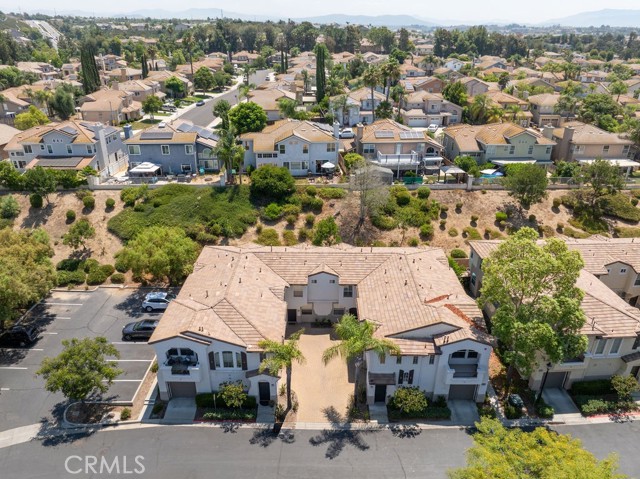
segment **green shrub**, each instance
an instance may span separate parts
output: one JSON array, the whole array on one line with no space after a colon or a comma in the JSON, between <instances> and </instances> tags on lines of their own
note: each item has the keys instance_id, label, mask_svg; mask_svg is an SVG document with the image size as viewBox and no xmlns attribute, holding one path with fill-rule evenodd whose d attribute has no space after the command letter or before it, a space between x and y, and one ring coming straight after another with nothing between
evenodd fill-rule
<instances>
[{"instance_id":1,"label":"green shrub","mask_svg":"<svg viewBox=\"0 0 640 479\"><path fill-rule=\"evenodd\" d=\"M20 211L20 207L16 199L11 195L7 195L7 196L0 198L0 218L7 219L11 219L15 218L19 215Z\"/></svg>"},{"instance_id":2,"label":"green shrub","mask_svg":"<svg viewBox=\"0 0 640 479\"><path fill-rule=\"evenodd\" d=\"M417 247L420 243L420 242L419 238L415 237L411 237L408 241L408 245L411 247Z\"/></svg>"},{"instance_id":3,"label":"green shrub","mask_svg":"<svg viewBox=\"0 0 640 479\"><path fill-rule=\"evenodd\" d=\"M640 228L634 227L615 227L614 230L617 236L621 238L636 238L640 237Z\"/></svg>"},{"instance_id":4,"label":"green shrub","mask_svg":"<svg viewBox=\"0 0 640 479\"><path fill-rule=\"evenodd\" d=\"M285 219L286 223L290 226L293 226L295 223L297 219L297 216L292 214L290 214L285 217Z\"/></svg>"},{"instance_id":5,"label":"green shrub","mask_svg":"<svg viewBox=\"0 0 640 479\"><path fill-rule=\"evenodd\" d=\"M453 249L450 254L451 257L454 258L467 258L468 256L466 252L461 249Z\"/></svg>"},{"instance_id":6,"label":"green shrub","mask_svg":"<svg viewBox=\"0 0 640 479\"><path fill-rule=\"evenodd\" d=\"M58 286L66 286L72 284L76 285L83 284L85 281L86 276L83 270L71 271L61 270L57 272L57 282Z\"/></svg>"},{"instance_id":7,"label":"green shrub","mask_svg":"<svg viewBox=\"0 0 640 479\"><path fill-rule=\"evenodd\" d=\"M485 417L490 418L496 418L497 414L494 408L490 403L486 402L485 403L477 405L478 411L478 413L481 418Z\"/></svg>"},{"instance_id":8,"label":"green shrub","mask_svg":"<svg viewBox=\"0 0 640 479\"><path fill-rule=\"evenodd\" d=\"M315 221L315 215L312 213L310 213L305 216L305 222L309 227L313 226L313 225Z\"/></svg>"},{"instance_id":9,"label":"green shrub","mask_svg":"<svg viewBox=\"0 0 640 479\"><path fill-rule=\"evenodd\" d=\"M322 211L324 203L322 199L318 197L314 197L307 195L302 195L300 198L301 205L303 210L308 211L312 211L318 213Z\"/></svg>"},{"instance_id":10,"label":"green shrub","mask_svg":"<svg viewBox=\"0 0 640 479\"><path fill-rule=\"evenodd\" d=\"M560 222L558 222L556 226L557 231L559 232L563 232L564 227L565 227L564 223Z\"/></svg>"},{"instance_id":11,"label":"green shrub","mask_svg":"<svg viewBox=\"0 0 640 479\"><path fill-rule=\"evenodd\" d=\"M439 223L440 225L440 227L443 231L446 227L446 223L447 223L446 219L441 219Z\"/></svg>"},{"instance_id":12,"label":"green shrub","mask_svg":"<svg viewBox=\"0 0 640 479\"><path fill-rule=\"evenodd\" d=\"M557 198L553 198L552 205L553 203L553 208L558 209L562 203L562 201L561 199L556 197Z\"/></svg>"},{"instance_id":13,"label":"green shrub","mask_svg":"<svg viewBox=\"0 0 640 479\"><path fill-rule=\"evenodd\" d=\"M457 202L455 206L457 211L460 211L462 209L463 205L463 203L461 202Z\"/></svg>"},{"instance_id":14,"label":"green shrub","mask_svg":"<svg viewBox=\"0 0 640 479\"><path fill-rule=\"evenodd\" d=\"M125 282L125 275L121 273L115 273L111 275L110 279L111 283L116 284L124 284Z\"/></svg>"},{"instance_id":15,"label":"green shrub","mask_svg":"<svg viewBox=\"0 0 640 479\"><path fill-rule=\"evenodd\" d=\"M109 264L104 264L100 266L100 270L101 269L110 276L115 273L115 268L113 265Z\"/></svg>"},{"instance_id":16,"label":"green shrub","mask_svg":"<svg viewBox=\"0 0 640 479\"><path fill-rule=\"evenodd\" d=\"M547 405L541 397L535 405L536 413L539 417L547 419L552 419L554 415L554 408L548 404Z\"/></svg>"},{"instance_id":17,"label":"green shrub","mask_svg":"<svg viewBox=\"0 0 640 479\"><path fill-rule=\"evenodd\" d=\"M425 239L429 239L433 237L434 229L432 224L430 223L426 223L420 226L420 236Z\"/></svg>"},{"instance_id":18,"label":"green shrub","mask_svg":"<svg viewBox=\"0 0 640 479\"><path fill-rule=\"evenodd\" d=\"M266 246L280 246L281 244L278 233L275 229L271 228L265 228L259 235L256 241L259 244Z\"/></svg>"},{"instance_id":19,"label":"green shrub","mask_svg":"<svg viewBox=\"0 0 640 479\"><path fill-rule=\"evenodd\" d=\"M120 258L116 258L115 261L114 266L116 270L117 271L121 273L125 273L129 270L128 269L125 264Z\"/></svg>"},{"instance_id":20,"label":"green shrub","mask_svg":"<svg viewBox=\"0 0 640 479\"><path fill-rule=\"evenodd\" d=\"M455 228L450 228L448 231L448 235L451 237L455 237L459 234L457 229Z\"/></svg>"},{"instance_id":21,"label":"green shrub","mask_svg":"<svg viewBox=\"0 0 640 479\"><path fill-rule=\"evenodd\" d=\"M634 207L638 205L639 201L638 198L633 197L630 201L631 201L631 203Z\"/></svg>"},{"instance_id":22,"label":"green shrub","mask_svg":"<svg viewBox=\"0 0 640 479\"><path fill-rule=\"evenodd\" d=\"M298 241L300 242L304 242L308 240L306 239L309 239L311 233L309 229L302 227L298 229Z\"/></svg>"},{"instance_id":23,"label":"green shrub","mask_svg":"<svg viewBox=\"0 0 640 479\"><path fill-rule=\"evenodd\" d=\"M405 386L403 387L398 387L395 391L389 402L389 408L399 410L406 414L419 414L427 408L428 404L427 399L423 391L422 391L417 387L411 387Z\"/></svg>"},{"instance_id":24,"label":"green shrub","mask_svg":"<svg viewBox=\"0 0 640 479\"><path fill-rule=\"evenodd\" d=\"M105 202L106 208L109 209L113 209L115 206L115 200L112 198L107 198Z\"/></svg>"},{"instance_id":25,"label":"green shrub","mask_svg":"<svg viewBox=\"0 0 640 479\"><path fill-rule=\"evenodd\" d=\"M483 195L487 193L487 190L483 189L481 190L481 194L483 194Z\"/></svg>"},{"instance_id":26,"label":"green shrub","mask_svg":"<svg viewBox=\"0 0 640 479\"><path fill-rule=\"evenodd\" d=\"M372 217L372 224L376 227L381 230L391 230L395 229L398 225L397 220L391 216L379 214Z\"/></svg>"},{"instance_id":27,"label":"green shrub","mask_svg":"<svg viewBox=\"0 0 640 479\"><path fill-rule=\"evenodd\" d=\"M506 403L504 405L504 413L507 419L517 419L522 417L522 410L510 404Z\"/></svg>"},{"instance_id":28,"label":"green shrub","mask_svg":"<svg viewBox=\"0 0 640 479\"><path fill-rule=\"evenodd\" d=\"M385 247L387 246L386 243L380 240L374 240L371 245L373 247Z\"/></svg>"},{"instance_id":29,"label":"green shrub","mask_svg":"<svg viewBox=\"0 0 640 479\"><path fill-rule=\"evenodd\" d=\"M571 390L571 395L592 395L599 396L616 393L614 392L610 379L603 379L599 380L577 381L572 383Z\"/></svg>"},{"instance_id":30,"label":"green shrub","mask_svg":"<svg viewBox=\"0 0 640 479\"><path fill-rule=\"evenodd\" d=\"M121 411L120 415L120 419L124 421L129 420L131 417L131 412L130 408L126 407Z\"/></svg>"},{"instance_id":31,"label":"green shrub","mask_svg":"<svg viewBox=\"0 0 640 479\"><path fill-rule=\"evenodd\" d=\"M251 183L250 187L251 195L255 198L270 198L277 201L283 200L291 195L295 192L295 181L289 170L283 167L278 167L274 165L263 165L256 169L251 175Z\"/></svg>"},{"instance_id":32,"label":"green shrub","mask_svg":"<svg viewBox=\"0 0 640 479\"><path fill-rule=\"evenodd\" d=\"M496 212L495 217L496 221L498 222L507 221L508 217L507 213L499 211L500 212Z\"/></svg>"},{"instance_id":33,"label":"green shrub","mask_svg":"<svg viewBox=\"0 0 640 479\"><path fill-rule=\"evenodd\" d=\"M146 208L145 204L141 203L136 203L133 208L135 212L143 213L145 212L147 208Z\"/></svg>"},{"instance_id":34,"label":"green shrub","mask_svg":"<svg viewBox=\"0 0 640 479\"><path fill-rule=\"evenodd\" d=\"M317 188L314 186L310 186L312 185L305 187L305 193L310 196L312 196L312 197L317 195Z\"/></svg>"},{"instance_id":35,"label":"green shrub","mask_svg":"<svg viewBox=\"0 0 640 479\"><path fill-rule=\"evenodd\" d=\"M298 242L297 238L294 232L290 230L285 230L282 234L284 246L292 246L297 244Z\"/></svg>"},{"instance_id":36,"label":"green shrub","mask_svg":"<svg viewBox=\"0 0 640 479\"><path fill-rule=\"evenodd\" d=\"M313 245L317 246L337 244L341 242L338 227L333 216L329 216L328 218L323 219L318 222L314 230L314 233L312 241Z\"/></svg>"},{"instance_id":37,"label":"green shrub","mask_svg":"<svg viewBox=\"0 0 640 479\"><path fill-rule=\"evenodd\" d=\"M422 186L417 189L417 194L418 198L423 199L428 199L431 193L431 191L428 187L424 186Z\"/></svg>"},{"instance_id":38,"label":"green shrub","mask_svg":"<svg viewBox=\"0 0 640 479\"><path fill-rule=\"evenodd\" d=\"M567 236L578 239L582 239L589 238L591 235L588 233L576 230L567 226L563 229L563 233Z\"/></svg>"},{"instance_id":39,"label":"green shrub","mask_svg":"<svg viewBox=\"0 0 640 479\"><path fill-rule=\"evenodd\" d=\"M503 237L503 235L497 230L490 228L486 228L484 234L485 237L491 239L499 239Z\"/></svg>"},{"instance_id":40,"label":"green shrub","mask_svg":"<svg viewBox=\"0 0 640 479\"><path fill-rule=\"evenodd\" d=\"M301 208L299 205L293 204L285 204L282 208L282 216L284 217L288 216L293 215L297 218L297 217L301 212Z\"/></svg>"},{"instance_id":41,"label":"green shrub","mask_svg":"<svg viewBox=\"0 0 640 479\"><path fill-rule=\"evenodd\" d=\"M129 187L122 189L120 195L120 199L124 202L126 206L134 206L137 200L146 197L148 190L148 185L142 185L135 187Z\"/></svg>"},{"instance_id":42,"label":"green shrub","mask_svg":"<svg viewBox=\"0 0 640 479\"><path fill-rule=\"evenodd\" d=\"M616 407L611 401L589 397L582 397L576 396L576 402L577 402L582 414L585 416L589 416L599 414L604 414L609 412Z\"/></svg>"},{"instance_id":43,"label":"green shrub","mask_svg":"<svg viewBox=\"0 0 640 479\"><path fill-rule=\"evenodd\" d=\"M113 271L113 266L109 265L103 265L98 267L91 269L88 274L86 280L88 285L98 285L104 283L109 277Z\"/></svg>"},{"instance_id":44,"label":"green shrub","mask_svg":"<svg viewBox=\"0 0 640 479\"><path fill-rule=\"evenodd\" d=\"M473 223L477 223L477 222L479 218L477 215L472 215L470 218L470 222Z\"/></svg>"},{"instance_id":45,"label":"green shrub","mask_svg":"<svg viewBox=\"0 0 640 479\"><path fill-rule=\"evenodd\" d=\"M43 207L43 199L41 195L34 193L35 194L31 194L29 198L31 207L35 209L39 209Z\"/></svg>"},{"instance_id":46,"label":"green shrub","mask_svg":"<svg viewBox=\"0 0 640 479\"><path fill-rule=\"evenodd\" d=\"M66 218L68 222L72 222L75 221L76 217L76 212L72 210L67 210L66 214Z\"/></svg>"},{"instance_id":47,"label":"green shrub","mask_svg":"<svg viewBox=\"0 0 640 479\"><path fill-rule=\"evenodd\" d=\"M83 262L82 260L75 258L68 258L64 259L57 263L56 268L57 270L70 271L76 271Z\"/></svg>"},{"instance_id":48,"label":"green shrub","mask_svg":"<svg viewBox=\"0 0 640 479\"><path fill-rule=\"evenodd\" d=\"M164 404L160 402L156 403L155 403L152 409L152 414L156 416L157 416L162 412L164 408Z\"/></svg>"},{"instance_id":49,"label":"green shrub","mask_svg":"<svg viewBox=\"0 0 640 479\"><path fill-rule=\"evenodd\" d=\"M318 192L318 196L325 199L340 199L346 197L347 192L344 188L334 187L327 187L321 188Z\"/></svg>"},{"instance_id":50,"label":"green shrub","mask_svg":"<svg viewBox=\"0 0 640 479\"><path fill-rule=\"evenodd\" d=\"M262 223L258 223L256 226L256 234L261 234L263 227Z\"/></svg>"},{"instance_id":51,"label":"green shrub","mask_svg":"<svg viewBox=\"0 0 640 479\"><path fill-rule=\"evenodd\" d=\"M530 214L528 218L528 221L534 223L532 222L536 222L537 219L535 215L534 214Z\"/></svg>"},{"instance_id":52,"label":"green shrub","mask_svg":"<svg viewBox=\"0 0 640 479\"><path fill-rule=\"evenodd\" d=\"M405 206L409 204L411 200L411 195L406 191L402 192L399 192L396 196L396 203L400 206Z\"/></svg>"},{"instance_id":53,"label":"green shrub","mask_svg":"<svg viewBox=\"0 0 640 479\"><path fill-rule=\"evenodd\" d=\"M90 195L86 195L83 199L83 204L85 208L90 210L94 208L95 206L95 197L94 197Z\"/></svg>"},{"instance_id":54,"label":"green shrub","mask_svg":"<svg viewBox=\"0 0 640 479\"><path fill-rule=\"evenodd\" d=\"M463 232L469 240L480 240L483 238L482 237L477 229L473 227L469 226L468 226L463 229Z\"/></svg>"},{"instance_id":55,"label":"green shrub","mask_svg":"<svg viewBox=\"0 0 640 479\"><path fill-rule=\"evenodd\" d=\"M625 220L637 222L640 221L640 209L636 208L631 202L629 197L623 194L617 194L613 195L604 196L601 201L603 212L608 215Z\"/></svg>"},{"instance_id":56,"label":"green shrub","mask_svg":"<svg viewBox=\"0 0 640 479\"><path fill-rule=\"evenodd\" d=\"M449 208L448 207L447 205L442 205L441 204L440 209L441 214L443 214L447 213Z\"/></svg>"},{"instance_id":57,"label":"green shrub","mask_svg":"<svg viewBox=\"0 0 640 479\"><path fill-rule=\"evenodd\" d=\"M197 394L195 399L197 407L205 409L210 409L214 408L223 409L230 409L218 392L206 393ZM246 396L242 404L242 409L253 409L257 408L257 402L255 397L251 396ZM215 402L213 395L216 394Z\"/></svg>"},{"instance_id":58,"label":"green shrub","mask_svg":"<svg viewBox=\"0 0 640 479\"><path fill-rule=\"evenodd\" d=\"M83 264L82 263L82 267L85 273L89 273L91 271L96 269L100 266L98 261L92 258L85 260Z\"/></svg>"},{"instance_id":59,"label":"green shrub","mask_svg":"<svg viewBox=\"0 0 640 479\"><path fill-rule=\"evenodd\" d=\"M270 203L263 211L262 217L268 220L274 221L280 218L282 214L282 207L275 203Z\"/></svg>"}]
</instances>

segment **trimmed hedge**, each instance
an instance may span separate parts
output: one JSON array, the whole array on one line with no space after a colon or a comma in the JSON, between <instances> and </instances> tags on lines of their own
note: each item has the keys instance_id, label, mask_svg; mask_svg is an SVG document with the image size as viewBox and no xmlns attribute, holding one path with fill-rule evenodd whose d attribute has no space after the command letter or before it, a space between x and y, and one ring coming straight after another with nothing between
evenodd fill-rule
<instances>
[{"instance_id":1,"label":"trimmed hedge","mask_svg":"<svg viewBox=\"0 0 640 479\"><path fill-rule=\"evenodd\" d=\"M218 394L215 390L213 393L202 393L196 395L196 403L197 407L204 408L230 409L219 394L216 398L215 403L214 402L213 394ZM253 409L257 407L257 401L255 397L251 396L247 396L241 407L243 409Z\"/></svg>"},{"instance_id":2,"label":"trimmed hedge","mask_svg":"<svg viewBox=\"0 0 640 479\"><path fill-rule=\"evenodd\" d=\"M428 199L431 193L431 191L428 187L424 186L422 186L417 189L417 194L418 198L423 199Z\"/></svg>"},{"instance_id":3,"label":"trimmed hedge","mask_svg":"<svg viewBox=\"0 0 640 479\"><path fill-rule=\"evenodd\" d=\"M68 271L70 272L78 270L78 269L83 261L79 259L72 258L64 259L57 263L56 268L57 270Z\"/></svg>"},{"instance_id":4,"label":"trimmed hedge","mask_svg":"<svg viewBox=\"0 0 640 479\"><path fill-rule=\"evenodd\" d=\"M95 197L94 197L90 195L85 195L82 200L83 204L86 209L94 209L95 205Z\"/></svg>"},{"instance_id":5,"label":"trimmed hedge","mask_svg":"<svg viewBox=\"0 0 640 479\"><path fill-rule=\"evenodd\" d=\"M83 270L72 271L60 270L57 274L57 280L58 286L66 286L70 284L84 284L86 275Z\"/></svg>"},{"instance_id":6,"label":"trimmed hedge","mask_svg":"<svg viewBox=\"0 0 640 479\"><path fill-rule=\"evenodd\" d=\"M124 274L120 273L115 273L113 274L112 274L110 279L112 284L124 284L125 280L125 278Z\"/></svg>"},{"instance_id":7,"label":"trimmed hedge","mask_svg":"<svg viewBox=\"0 0 640 479\"><path fill-rule=\"evenodd\" d=\"M577 381L573 383L570 390L571 394L577 396L584 395L599 396L611 394L616 394L612 386L610 379L603 379L601 380Z\"/></svg>"},{"instance_id":8,"label":"trimmed hedge","mask_svg":"<svg viewBox=\"0 0 640 479\"><path fill-rule=\"evenodd\" d=\"M43 206L43 199L41 195L37 194L33 193L35 194L31 194L29 198L31 207L37 209L42 208Z\"/></svg>"},{"instance_id":9,"label":"trimmed hedge","mask_svg":"<svg viewBox=\"0 0 640 479\"><path fill-rule=\"evenodd\" d=\"M221 410L219 409L217 410L207 411L202 415L202 419L207 420L255 420L257 416L257 410L241 409L233 410L229 409L225 409Z\"/></svg>"},{"instance_id":10,"label":"trimmed hedge","mask_svg":"<svg viewBox=\"0 0 640 479\"><path fill-rule=\"evenodd\" d=\"M336 187L327 187L321 188L318 192L318 196L324 199L340 199L346 197L347 193L345 189Z\"/></svg>"},{"instance_id":11,"label":"trimmed hedge","mask_svg":"<svg viewBox=\"0 0 640 479\"><path fill-rule=\"evenodd\" d=\"M466 252L461 249L456 249L458 248L451 250L450 256L453 258L467 258L468 256Z\"/></svg>"},{"instance_id":12,"label":"trimmed hedge","mask_svg":"<svg viewBox=\"0 0 640 479\"><path fill-rule=\"evenodd\" d=\"M446 406L442 407L434 406L429 406L420 412L410 414L404 413L400 410L388 406L387 409L389 419L394 420L417 419L447 420L451 418L451 410Z\"/></svg>"}]
</instances>

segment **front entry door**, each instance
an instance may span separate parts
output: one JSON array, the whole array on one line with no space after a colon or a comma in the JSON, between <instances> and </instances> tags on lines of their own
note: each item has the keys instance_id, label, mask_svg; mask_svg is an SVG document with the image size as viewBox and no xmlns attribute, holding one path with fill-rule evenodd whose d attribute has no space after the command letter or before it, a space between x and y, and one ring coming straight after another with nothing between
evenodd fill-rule
<instances>
[{"instance_id":1,"label":"front entry door","mask_svg":"<svg viewBox=\"0 0 640 479\"><path fill-rule=\"evenodd\" d=\"M297 310L295 309L288 309L287 312L287 319L288 323L296 323L297 321Z\"/></svg>"},{"instance_id":2,"label":"front entry door","mask_svg":"<svg viewBox=\"0 0 640 479\"><path fill-rule=\"evenodd\" d=\"M382 403L386 402L386 392L387 386L385 385L376 385L375 388L374 402L377 403Z\"/></svg>"},{"instance_id":3,"label":"front entry door","mask_svg":"<svg viewBox=\"0 0 640 479\"><path fill-rule=\"evenodd\" d=\"M268 405L268 404L270 400L270 384L267 382L260 382L258 383L259 391L259 400L261 405Z\"/></svg>"},{"instance_id":4,"label":"front entry door","mask_svg":"<svg viewBox=\"0 0 640 479\"><path fill-rule=\"evenodd\" d=\"M640 380L640 366L634 366L631 370L630 374L631 376L636 378L636 379Z\"/></svg>"}]
</instances>

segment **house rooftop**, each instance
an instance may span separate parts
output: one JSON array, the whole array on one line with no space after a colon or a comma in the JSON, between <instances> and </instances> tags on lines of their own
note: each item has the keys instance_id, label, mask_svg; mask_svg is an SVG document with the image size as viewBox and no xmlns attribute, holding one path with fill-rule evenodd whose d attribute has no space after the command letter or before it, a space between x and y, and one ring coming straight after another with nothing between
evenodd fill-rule
<instances>
[{"instance_id":1,"label":"house rooftop","mask_svg":"<svg viewBox=\"0 0 640 479\"><path fill-rule=\"evenodd\" d=\"M560 139L563 137L565 128L573 128L573 136L571 142L575 144L615 144L632 145L633 141L622 138L617 134L605 131L593 125L584 123L577 121L564 123L562 127L554 129L553 136Z\"/></svg>"}]
</instances>

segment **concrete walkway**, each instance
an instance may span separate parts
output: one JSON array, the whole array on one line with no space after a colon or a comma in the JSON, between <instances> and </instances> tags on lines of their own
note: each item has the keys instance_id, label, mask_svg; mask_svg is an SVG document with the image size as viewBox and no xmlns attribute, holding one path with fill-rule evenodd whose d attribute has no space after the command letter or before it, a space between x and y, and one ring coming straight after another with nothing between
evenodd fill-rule
<instances>
[{"instance_id":1,"label":"concrete walkway","mask_svg":"<svg viewBox=\"0 0 640 479\"><path fill-rule=\"evenodd\" d=\"M369 413L371 422L374 422L378 424L387 424L389 423L387 407L386 404L379 403L381 404L375 404L369 405Z\"/></svg>"},{"instance_id":2,"label":"concrete walkway","mask_svg":"<svg viewBox=\"0 0 640 479\"><path fill-rule=\"evenodd\" d=\"M478 410L475 402L471 400L449 400L447 404L451 411L451 422L454 424L469 426L480 420Z\"/></svg>"},{"instance_id":3,"label":"concrete walkway","mask_svg":"<svg viewBox=\"0 0 640 479\"><path fill-rule=\"evenodd\" d=\"M275 408L268 406L263 406L259 404L258 407L256 419L256 423L269 424L273 424L275 421Z\"/></svg>"},{"instance_id":4,"label":"concrete walkway","mask_svg":"<svg viewBox=\"0 0 640 479\"><path fill-rule=\"evenodd\" d=\"M313 334L313 329L311 334L302 334L298 345L307 361L303 364L294 363L292 371L292 389L297 395L299 405L297 413L297 422L304 423L326 423L338 421L345 421L350 400L353 393L354 385L348 381L348 370L344 358L336 357L325 366L322 360L322 354L328 348L337 343L337 341L332 341L329 334Z\"/></svg>"},{"instance_id":5,"label":"concrete walkway","mask_svg":"<svg viewBox=\"0 0 640 479\"><path fill-rule=\"evenodd\" d=\"M170 400L167 406L164 417L161 422L163 424L192 424L195 417L197 407L194 398L175 398Z\"/></svg>"}]
</instances>

